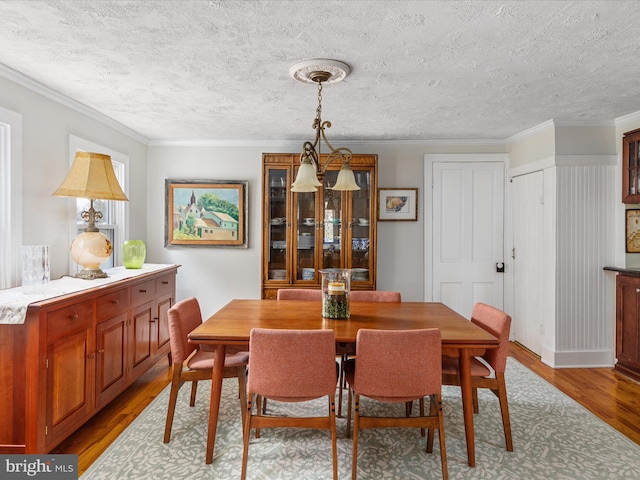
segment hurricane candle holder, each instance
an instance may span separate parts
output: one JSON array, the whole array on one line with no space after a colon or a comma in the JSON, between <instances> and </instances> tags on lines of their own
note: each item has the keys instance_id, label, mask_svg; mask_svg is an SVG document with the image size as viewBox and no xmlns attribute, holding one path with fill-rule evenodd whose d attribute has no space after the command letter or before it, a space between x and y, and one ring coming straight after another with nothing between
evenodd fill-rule
<instances>
[{"instance_id":1,"label":"hurricane candle holder","mask_svg":"<svg viewBox=\"0 0 640 480\"><path fill-rule=\"evenodd\" d=\"M349 303L351 272L349 269L331 269L327 270L320 270L322 277L322 316L326 318L337 319L346 319L350 318L350 312Z\"/></svg>"}]
</instances>

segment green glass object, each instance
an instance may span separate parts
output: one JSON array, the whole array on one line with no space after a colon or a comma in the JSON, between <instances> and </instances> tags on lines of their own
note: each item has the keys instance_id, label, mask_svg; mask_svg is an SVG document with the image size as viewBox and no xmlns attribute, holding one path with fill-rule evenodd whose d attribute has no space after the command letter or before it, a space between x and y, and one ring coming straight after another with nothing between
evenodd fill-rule
<instances>
[{"instance_id":1,"label":"green glass object","mask_svg":"<svg viewBox=\"0 0 640 480\"><path fill-rule=\"evenodd\" d=\"M125 268L130 269L141 269L144 263L146 255L146 246L143 240L127 240L123 243L122 250L122 257Z\"/></svg>"}]
</instances>

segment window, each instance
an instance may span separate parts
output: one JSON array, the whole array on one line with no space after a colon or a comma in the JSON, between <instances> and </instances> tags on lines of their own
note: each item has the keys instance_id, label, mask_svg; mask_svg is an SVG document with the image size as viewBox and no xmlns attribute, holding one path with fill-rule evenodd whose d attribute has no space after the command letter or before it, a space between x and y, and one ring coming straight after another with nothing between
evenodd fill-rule
<instances>
[{"instance_id":1,"label":"window","mask_svg":"<svg viewBox=\"0 0 640 480\"><path fill-rule=\"evenodd\" d=\"M122 264L121 257L121 247L128 234L128 202L101 200L94 200L94 208L102 214L102 218L96 221L96 225L102 233L110 239L114 247L112 256L100 267L103 269ZM111 157L116 176L124 192L128 195L128 179L129 157L125 155L102 146L74 136L70 136L70 147L69 156L71 165L77 151L101 153ZM77 198L76 203L75 216L71 227L69 245L75 236L83 232L87 224L81 217L81 213L90 207L90 199ZM70 272L74 273L80 270L77 264L70 258Z\"/></svg>"},{"instance_id":2,"label":"window","mask_svg":"<svg viewBox=\"0 0 640 480\"><path fill-rule=\"evenodd\" d=\"M18 286L20 282L20 247L22 240L22 115L0 107L0 289Z\"/></svg>"}]
</instances>

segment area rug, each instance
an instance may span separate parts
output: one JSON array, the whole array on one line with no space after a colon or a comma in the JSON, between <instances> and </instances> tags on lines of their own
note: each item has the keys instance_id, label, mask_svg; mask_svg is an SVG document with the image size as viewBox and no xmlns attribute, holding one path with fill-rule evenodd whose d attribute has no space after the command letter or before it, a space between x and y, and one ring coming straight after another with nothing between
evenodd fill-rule
<instances>
[{"instance_id":1,"label":"area rug","mask_svg":"<svg viewBox=\"0 0 640 480\"><path fill-rule=\"evenodd\" d=\"M514 452L505 451L501 419L497 398L489 391L479 391L480 412L475 415L476 468L468 468L459 388L446 386L442 390L449 475L450 479L523 480L611 480L640 478L640 447L592 414L570 398L510 357L506 377L514 446ZM224 379L223 390L213 463L207 466L204 462L210 382L200 382L196 407L188 407L188 385L181 388L170 444L162 443L169 387L162 392L82 476L83 480L124 480L240 479L242 453L241 423L236 379ZM264 429L259 439L251 438L247 479L315 480L332 478L330 436L328 432L296 429ZM425 440L416 429L379 429L361 431L358 458L358 480L403 480L441 478L439 447L436 439L433 454L425 453ZM338 421L338 466L340 479L351 478L351 440L345 437L346 419L341 417ZM305 404L286 404L269 401L269 409L300 414L316 411L326 412L326 399ZM361 411L380 412L393 407L402 416L404 407L362 401Z\"/></svg>"}]
</instances>

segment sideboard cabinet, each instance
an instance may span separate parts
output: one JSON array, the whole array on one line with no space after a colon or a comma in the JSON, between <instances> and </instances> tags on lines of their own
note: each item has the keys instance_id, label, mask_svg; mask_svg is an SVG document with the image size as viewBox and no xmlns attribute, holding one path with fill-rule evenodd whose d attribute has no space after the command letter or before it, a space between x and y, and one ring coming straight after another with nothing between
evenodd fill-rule
<instances>
[{"instance_id":1,"label":"sideboard cabinet","mask_svg":"<svg viewBox=\"0 0 640 480\"><path fill-rule=\"evenodd\" d=\"M616 278L616 352L617 362L614 366L616 370L635 379L640 381L640 277L630 275L618 274Z\"/></svg>"},{"instance_id":2,"label":"sideboard cabinet","mask_svg":"<svg viewBox=\"0 0 640 480\"><path fill-rule=\"evenodd\" d=\"M299 154L263 154L263 225L262 298L276 299L277 290L283 288L321 288L320 269L347 268L352 270L351 288L357 290L374 290L376 286L376 271L377 155L354 154L350 164L360 191L335 191L330 188L336 181L341 165L337 163L329 165L317 192L291 192L290 188L299 166ZM327 157L321 156L321 163Z\"/></svg>"},{"instance_id":3,"label":"sideboard cabinet","mask_svg":"<svg viewBox=\"0 0 640 480\"><path fill-rule=\"evenodd\" d=\"M622 143L622 203L629 204L636 204L640 203L640 129L624 133Z\"/></svg>"},{"instance_id":4,"label":"sideboard cabinet","mask_svg":"<svg viewBox=\"0 0 640 480\"><path fill-rule=\"evenodd\" d=\"M2 370L0 377L0 453L47 453L120 393L169 351L167 311L175 301L175 280L178 266L164 266L159 269L104 285L30 304L23 324L0 324L0 363Z\"/></svg>"}]
</instances>

